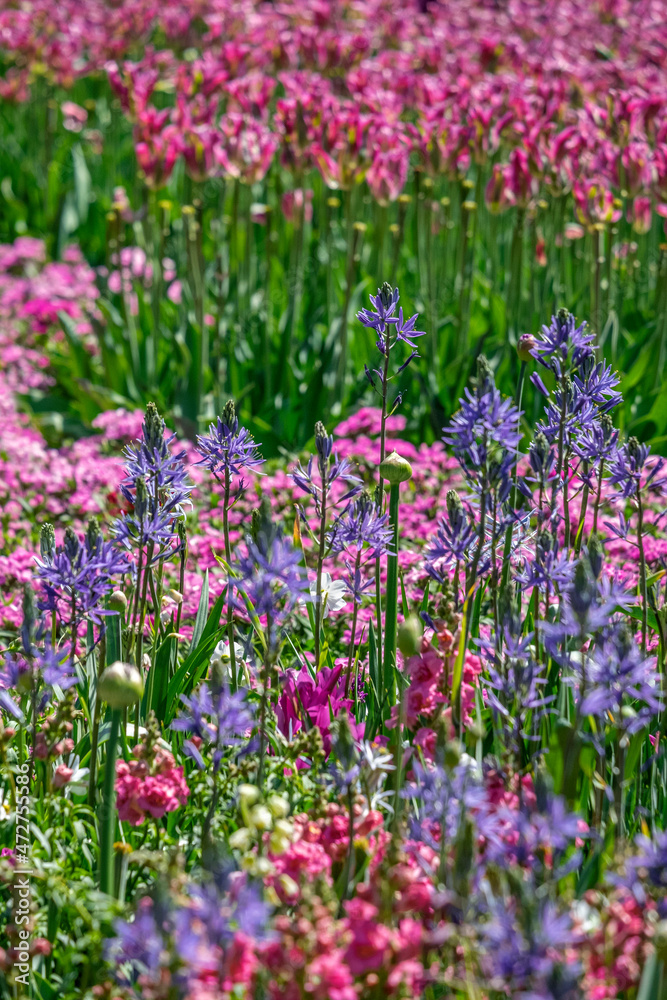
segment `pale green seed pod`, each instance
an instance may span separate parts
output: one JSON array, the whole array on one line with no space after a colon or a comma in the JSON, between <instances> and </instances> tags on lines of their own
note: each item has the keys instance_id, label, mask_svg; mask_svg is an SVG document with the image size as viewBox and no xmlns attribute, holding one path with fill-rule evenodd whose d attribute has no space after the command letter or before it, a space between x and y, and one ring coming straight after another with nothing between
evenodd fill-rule
<instances>
[{"instance_id":1,"label":"pale green seed pod","mask_svg":"<svg viewBox=\"0 0 667 1000\"><path fill-rule=\"evenodd\" d=\"M119 661L116 661L104 670L100 678L97 695L113 709L119 709L131 706L141 699L144 689L144 682L138 669L133 665Z\"/></svg>"},{"instance_id":2,"label":"pale green seed pod","mask_svg":"<svg viewBox=\"0 0 667 1000\"><path fill-rule=\"evenodd\" d=\"M420 619L415 615L410 615L406 620L399 625L397 636L397 645L404 657L408 658L416 655L420 652L423 633L423 627Z\"/></svg>"},{"instance_id":3,"label":"pale green seed pod","mask_svg":"<svg viewBox=\"0 0 667 1000\"><path fill-rule=\"evenodd\" d=\"M109 609L123 613L127 610L128 602L126 595L122 591L116 590L109 596Z\"/></svg>"},{"instance_id":4,"label":"pale green seed pod","mask_svg":"<svg viewBox=\"0 0 667 1000\"><path fill-rule=\"evenodd\" d=\"M409 480L412 476L412 468L409 462L403 458L394 450L390 455L388 455L380 465L380 473L383 479L387 480L392 485L396 485Z\"/></svg>"}]
</instances>

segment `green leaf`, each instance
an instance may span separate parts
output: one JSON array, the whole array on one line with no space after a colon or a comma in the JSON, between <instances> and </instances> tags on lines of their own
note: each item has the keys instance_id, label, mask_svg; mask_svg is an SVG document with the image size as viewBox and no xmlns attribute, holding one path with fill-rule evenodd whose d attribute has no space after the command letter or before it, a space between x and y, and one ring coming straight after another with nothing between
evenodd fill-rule
<instances>
[{"instance_id":1,"label":"green leaf","mask_svg":"<svg viewBox=\"0 0 667 1000\"><path fill-rule=\"evenodd\" d=\"M206 569L203 580L198 608L195 620L191 645L191 650L195 650L203 632L207 617L208 612L209 592L209 571Z\"/></svg>"},{"instance_id":2,"label":"green leaf","mask_svg":"<svg viewBox=\"0 0 667 1000\"><path fill-rule=\"evenodd\" d=\"M409 607L403 580L403 574L399 574L399 578L401 587L402 611L404 619L407 619L409 615Z\"/></svg>"},{"instance_id":3,"label":"green leaf","mask_svg":"<svg viewBox=\"0 0 667 1000\"><path fill-rule=\"evenodd\" d=\"M106 659L108 665L122 659L122 623L120 614L106 616L107 636L107 655Z\"/></svg>"},{"instance_id":4,"label":"green leaf","mask_svg":"<svg viewBox=\"0 0 667 1000\"><path fill-rule=\"evenodd\" d=\"M33 972L34 982L39 1000L57 1000L60 994L59 990L54 986L52 985L37 972Z\"/></svg>"},{"instance_id":5,"label":"green leaf","mask_svg":"<svg viewBox=\"0 0 667 1000\"><path fill-rule=\"evenodd\" d=\"M88 216L91 191L91 177L86 162L84 153L81 145L77 144L72 147L72 156L74 171L75 197L75 202L79 225L85 222Z\"/></svg>"},{"instance_id":6,"label":"green leaf","mask_svg":"<svg viewBox=\"0 0 667 1000\"><path fill-rule=\"evenodd\" d=\"M469 609L470 594L464 601L462 617L460 628L460 637L459 648L454 665L452 676L451 701L454 715L458 714L460 710L460 695L466 647L467 635L467 624ZM457 717L456 722L460 720Z\"/></svg>"},{"instance_id":7,"label":"green leaf","mask_svg":"<svg viewBox=\"0 0 667 1000\"><path fill-rule=\"evenodd\" d=\"M224 590L214 604L197 645L192 647L189 655L175 673L168 685L164 721L166 726L171 722L177 709L181 694L188 694L193 688L205 671L214 648L221 636L220 621L225 598Z\"/></svg>"},{"instance_id":8,"label":"green leaf","mask_svg":"<svg viewBox=\"0 0 667 1000\"><path fill-rule=\"evenodd\" d=\"M426 586L422 600L420 610L422 612L427 612L430 593L431 578L429 577L427 581Z\"/></svg>"},{"instance_id":9,"label":"green leaf","mask_svg":"<svg viewBox=\"0 0 667 1000\"><path fill-rule=\"evenodd\" d=\"M162 721L167 702L167 698L169 674L169 667L178 642L175 636L168 636L160 646L156 654L154 667L156 674L156 681L153 691L152 707L159 721Z\"/></svg>"},{"instance_id":10,"label":"green leaf","mask_svg":"<svg viewBox=\"0 0 667 1000\"><path fill-rule=\"evenodd\" d=\"M635 773L646 734L646 730L641 730L633 735L628 749L626 754L624 772L624 777L627 782Z\"/></svg>"},{"instance_id":11,"label":"green leaf","mask_svg":"<svg viewBox=\"0 0 667 1000\"><path fill-rule=\"evenodd\" d=\"M664 976L664 963L659 960L655 952L652 952L648 958L645 964L636 1000L664 1000L665 995Z\"/></svg>"}]
</instances>

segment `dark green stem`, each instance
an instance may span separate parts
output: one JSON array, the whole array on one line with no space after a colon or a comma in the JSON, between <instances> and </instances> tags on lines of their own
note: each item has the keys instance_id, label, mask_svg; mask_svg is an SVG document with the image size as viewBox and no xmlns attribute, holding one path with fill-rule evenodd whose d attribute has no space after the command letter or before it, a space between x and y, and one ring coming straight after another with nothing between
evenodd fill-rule
<instances>
[{"instance_id":1,"label":"dark green stem","mask_svg":"<svg viewBox=\"0 0 667 1000\"><path fill-rule=\"evenodd\" d=\"M643 540L643 518L644 514L640 484L638 484L637 494L638 508L637 536L640 558L640 587L642 606L642 654L646 656L647 642L648 612L647 591L646 561Z\"/></svg>"},{"instance_id":2,"label":"dark green stem","mask_svg":"<svg viewBox=\"0 0 667 1000\"><path fill-rule=\"evenodd\" d=\"M393 706L395 698L395 675L397 624L398 584L398 549L399 527L398 523L399 505L399 484L392 484L390 491L389 515L393 535L392 548L387 555L387 582L384 643L384 691L387 697L386 704L388 711Z\"/></svg>"},{"instance_id":3,"label":"dark green stem","mask_svg":"<svg viewBox=\"0 0 667 1000\"><path fill-rule=\"evenodd\" d=\"M223 519L223 527L228 584L227 593L227 635L229 646L231 681L232 692L237 690L237 677L234 641L233 602L233 590L231 568L231 550L229 534L229 522L230 476L229 468L225 468Z\"/></svg>"},{"instance_id":4,"label":"dark green stem","mask_svg":"<svg viewBox=\"0 0 667 1000\"><path fill-rule=\"evenodd\" d=\"M121 709L113 709L111 719L111 729L108 743L105 769L100 834L100 887L102 892L110 895L114 894L115 862L113 847L116 821L116 799L115 786L117 747L121 720Z\"/></svg>"}]
</instances>

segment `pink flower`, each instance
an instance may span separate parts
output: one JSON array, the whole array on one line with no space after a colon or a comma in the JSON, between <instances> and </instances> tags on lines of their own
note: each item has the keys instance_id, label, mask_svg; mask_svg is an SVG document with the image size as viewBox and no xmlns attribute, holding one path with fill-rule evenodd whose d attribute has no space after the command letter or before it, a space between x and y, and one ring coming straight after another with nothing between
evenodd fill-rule
<instances>
[{"instance_id":1,"label":"pink flower","mask_svg":"<svg viewBox=\"0 0 667 1000\"><path fill-rule=\"evenodd\" d=\"M305 208L304 205L304 191L300 188L285 192L282 197L281 204L282 211L287 221L293 224L300 225L303 219L307 222L312 221L313 209L312 203L313 191L308 189L305 193Z\"/></svg>"},{"instance_id":2,"label":"pink flower","mask_svg":"<svg viewBox=\"0 0 667 1000\"><path fill-rule=\"evenodd\" d=\"M53 786L56 788L64 787L71 779L74 771L64 765L59 765L54 772L53 781Z\"/></svg>"},{"instance_id":3,"label":"pink flower","mask_svg":"<svg viewBox=\"0 0 667 1000\"><path fill-rule=\"evenodd\" d=\"M167 290L167 298L172 302L176 304L180 304L182 300L182 284L180 280L174 280L169 286Z\"/></svg>"},{"instance_id":4,"label":"pink flower","mask_svg":"<svg viewBox=\"0 0 667 1000\"><path fill-rule=\"evenodd\" d=\"M63 125L66 130L77 133L81 132L88 118L88 112L82 107L71 101L65 101L61 106L61 111L63 115Z\"/></svg>"},{"instance_id":5,"label":"pink flower","mask_svg":"<svg viewBox=\"0 0 667 1000\"><path fill-rule=\"evenodd\" d=\"M356 976L380 968L384 965L389 954L392 934L389 928L377 921L378 909L371 903L355 898L345 904L349 929L353 936L345 954L345 959L352 973Z\"/></svg>"},{"instance_id":6,"label":"pink flower","mask_svg":"<svg viewBox=\"0 0 667 1000\"><path fill-rule=\"evenodd\" d=\"M156 758L157 770L155 774L149 774L146 762L142 760L119 761L116 770L116 787L119 819L129 821L131 825L140 825L145 819L147 814L155 818L159 818L185 804L189 795L189 789L185 781L182 767L175 767L172 755L161 751L161 756Z\"/></svg>"},{"instance_id":7,"label":"pink flower","mask_svg":"<svg viewBox=\"0 0 667 1000\"><path fill-rule=\"evenodd\" d=\"M317 956L306 968L305 992L316 1000L357 1000L357 992L354 986L352 975L344 959L344 954L341 949L336 949L328 953Z\"/></svg>"}]
</instances>

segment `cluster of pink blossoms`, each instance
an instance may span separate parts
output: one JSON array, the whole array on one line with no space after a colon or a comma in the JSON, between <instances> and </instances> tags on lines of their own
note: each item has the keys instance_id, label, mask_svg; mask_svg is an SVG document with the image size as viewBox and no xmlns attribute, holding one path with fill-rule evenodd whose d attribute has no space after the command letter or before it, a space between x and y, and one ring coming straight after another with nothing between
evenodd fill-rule
<instances>
[{"instance_id":1,"label":"cluster of pink blossoms","mask_svg":"<svg viewBox=\"0 0 667 1000\"><path fill-rule=\"evenodd\" d=\"M398 724L400 711L404 712L404 724L415 733L415 742L422 747L429 758L433 758L435 735L433 727L441 716L448 721L448 729L451 729L451 705L449 701L452 672L458 649L458 637L444 627L434 637L434 641L424 640L419 654L408 659L405 668L409 683L403 707L397 705L392 708L391 726ZM466 650L461 691L461 710L465 724L469 723L475 703L476 681L482 669L479 657Z\"/></svg>"},{"instance_id":2,"label":"cluster of pink blossoms","mask_svg":"<svg viewBox=\"0 0 667 1000\"><path fill-rule=\"evenodd\" d=\"M287 903L298 906L293 916L284 914L275 919L276 937L261 948L262 964L269 974L269 995L276 1000L297 1000L305 994L321 1000L356 1000L363 989L371 990L383 980L390 996L414 995L428 977L421 959L427 939L424 919L434 912L430 901L435 888L424 872L424 862L433 863L434 852L421 844L406 843L402 857L388 866L387 851L391 837L383 828L382 814L356 806L353 837L355 845L369 855L370 881L357 886L355 896L344 904L344 913L336 919L324 898L334 878L338 876L349 850L348 817L338 804L329 804L324 818L317 821L305 815L295 818L294 840L286 852L272 859L275 872L268 880ZM393 920L388 922L383 900L391 891ZM289 876L290 893L285 893L284 876Z\"/></svg>"},{"instance_id":3,"label":"cluster of pink blossoms","mask_svg":"<svg viewBox=\"0 0 667 1000\"><path fill-rule=\"evenodd\" d=\"M587 1000L614 1000L617 996L638 987L646 961L652 949L652 925L649 919L655 915L655 904L649 900L646 905L640 905L632 894L624 889L618 889L608 899L592 890L585 894L584 901L589 910L578 918L585 936L584 953L586 971L584 983Z\"/></svg>"},{"instance_id":4,"label":"cluster of pink blossoms","mask_svg":"<svg viewBox=\"0 0 667 1000\"><path fill-rule=\"evenodd\" d=\"M160 748L156 751L153 761L149 762L141 757L142 747L136 747L134 751L136 759L118 762L116 770L116 782L117 804L119 818L137 826L144 822L148 815L157 819L185 804L189 795L189 789L184 777L183 767L177 766L171 753Z\"/></svg>"},{"instance_id":5,"label":"cluster of pink blossoms","mask_svg":"<svg viewBox=\"0 0 667 1000\"><path fill-rule=\"evenodd\" d=\"M99 0L82 5L63 0L56 9L46 0L31 0L0 12L0 46L7 68L0 82L0 96L20 102L28 100L36 75L66 88L85 74L105 73L133 128L137 160L149 187L164 187L180 159L195 181L217 176L252 184L262 180L277 157L292 173L302 201L299 216L307 209L301 178L316 169L330 188L349 190L362 181L381 205L398 199L414 165L427 176L463 181L471 168L487 167L484 196L491 212L536 205L540 198L571 194L581 233L617 221L623 209L637 234L647 232L654 210L667 215L667 79L664 68L667 16L665 0L606 0L602 4L562 0L545 5L519 0L498 4L452 0L446 4L415 4L409 15L397 0L311 0L278 4L205 0L192 3L121 0L111 7ZM64 128L79 131L87 118L69 99L61 105ZM89 130L99 145L100 129ZM165 107L164 94L176 95Z\"/></svg>"}]
</instances>

